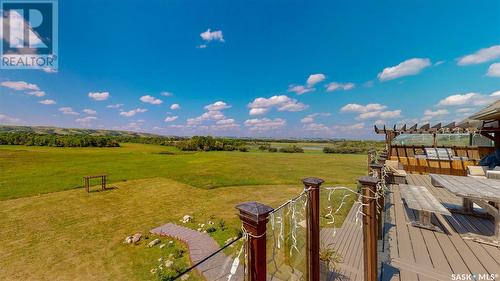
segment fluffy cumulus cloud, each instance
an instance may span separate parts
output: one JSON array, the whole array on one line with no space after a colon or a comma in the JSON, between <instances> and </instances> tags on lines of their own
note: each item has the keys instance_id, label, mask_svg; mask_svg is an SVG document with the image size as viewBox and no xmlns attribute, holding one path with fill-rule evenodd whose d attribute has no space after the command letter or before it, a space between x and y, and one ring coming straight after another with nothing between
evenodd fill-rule
<instances>
[{"instance_id":1,"label":"fluffy cumulus cloud","mask_svg":"<svg viewBox=\"0 0 500 281\"><path fill-rule=\"evenodd\" d=\"M495 63L490 65L487 72L487 76L494 77L500 77L500 63Z\"/></svg>"},{"instance_id":2,"label":"fluffy cumulus cloud","mask_svg":"<svg viewBox=\"0 0 500 281\"><path fill-rule=\"evenodd\" d=\"M29 90L34 91L40 91L40 88L35 84L28 83L24 81L3 81L5 82L1 82L0 85L14 90L21 91Z\"/></svg>"},{"instance_id":3,"label":"fluffy cumulus cloud","mask_svg":"<svg viewBox=\"0 0 500 281\"><path fill-rule=\"evenodd\" d=\"M286 120L279 118L272 119L266 118L262 118L260 119L256 118L254 119L249 119L244 122L244 125L249 128L250 131L261 132L280 129L286 126Z\"/></svg>"},{"instance_id":4,"label":"fluffy cumulus cloud","mask_svg":"<svg viewBox=\"0 0 500 281\"><path fill-rule=\"evenodd\" d=\"M88 95L88 97L96 101L104 101L108 99L110 95L109 92L89 92Z\"/></svg>"},{"instance_id":5,"label":"fluffy cumulus cloud","mask_svg":"<svg viewBox=\"0 0 500 281\"><path fill-rule=\"evenodd\" d=\"M146 95L141 97L140 96L140 101L144 103L150 103L148 104L158 105L163 103L163 101L154 97L150 95Z\"/></svg>"},{"instance_id":6,"label":"fluffy cumulus cloud","mask_svg":"<svg viewBox=\"0 0 500 281\"><path fill-rule=\"evenodd\" d=\"M462 66L465 65L478 64L493 60L494 60L500 57L500 45L495 45L490 47L481 49L477 51L474 53L459 58L457 64Z\"/></svg>"},{"instance_id":7,"label":"fluffy cumulus cloud","mask_svg":"<svg viewBox=\"0 0 500 281\"><path fill-rule=\"evenodd\" d=\"M424 68L429 67L431 63L430 59L426 58L414 58L403 61L399 64L395 66L388 67L383 69L383 71L378 74L379 81L385 81L394 79L406 76L415 75L421 72Z\"/></svg>"},{"instance_id":8,"label":"fluffy cumulus cloud","mask_svg":"<svg viewBox=\"0 0 500 281\"><path fill-rule=\"evenodd\" d=\"M142 113L147 111L147 109L139 108L134 109L129 111L122 111L121 110L120 115L126 117L130 117L134 116L138 113Z\"/></svg>"},{"instance_id":9,"label":"fluffy cumulus cloud","mask_svg":"<svg viewBox=\"0 0 500 281\"><path fill-rule=\"evenodd\" d=\"M179 104L175 103L176 104L172 104L170 107L171 110L177 110L181 108Z\"/></svg>"},{"instance_id":10,"label":"fluffy cumulus cloud","mask_svg":"<svg viewBox=\"0 0 500 281\"><path fill-rule=\"evenodd\" d=\"M490 97L496 97L496 98L500 97L500 90L498 91L496 91L490 94Z\"/></svg>"},{"instance_id":11,"label":"fluffy cumulus cloud","mask_svg":"<svg viewBox=\"0 0 500 281\"><path fill-rule=\"evenodd\" d=\"M21 119L14 117L3 114L0 114L0 124L11 125L15 124L19 124L22 123Z\"/></svg>"},{"instance_id":12,"label":"fluffy cumulus cloud","mask_svg":"<svg viewBox=\"0 0 500 281\"><path fill-rule=\"evenodd\" d=\"M169 97L173 96L173 93L168 91L165 91L160 93L162 96Z\"/></svg>"},{"instance_id":13,"label":"fluffy cumulus cloud","mask_svg":"<svg viewBox=\"0 0 500 281\"><path fill-rule=\"evenodd\" d=\"M38 102L39 103L45 105L52 105L56 104L56 101L51 99L45 99Z\"/></svg>"},{"instance_id":14,"label":"fluffy cumulus cloud","mask_svg":"<svg viewBox=\"0 0 500 281\"><path fill-rule=\"evenodd\" d=\"M31 96L42 97L46 95L47 94L43 91L30 91L32 92L27 92L27 94Z\"/></svg>"},{"instance_id":15,"label":"fluffy cumulus cloud","mask_svg":"<svg viewBox=\"0 0 500 281\"><path fill-rule=\"evenodd\" d=\"M495 92L490 95L483 95L479 93L470 92L472 93L459 94L451 95L441 100L437 105L442 107L451 106L461 106L465 105L470 106L478 106L485 105L493 101L495 97Z\"/></svg>"},{"instance_id":16,"label":"fluffy cumulus cloud","mask_svg":"<svg viewBox=\"0 0 500 281\"><path fill-rule=\"evenodd\" d=\"M97 113L95 110L91 109L84 109L83 112L89 115L96 115Z\"/></svg>"},{"instance_id":17,"label":"fluffy cumulus cloud","mask_svg":"<svg viewBox=\"0 0 500 281\"><path fill-rule=\"evenodd\" d=\"M355 88L355 84L350 82L348 83L344 83L332 82L327 85L326 86L328 92L330 92L338 90L350 90L354 88Z\"/></svg>"},{"instance_id":18,"label":"fluffy cumulus cloud","mask_svg":"<svg viewBox=\"0 0 500 281\"><path fill-rule=\"evenodd\" d=\"M79 113L74 111L72 108L73 107L61 107L57 110L60 111L62 114L67 115L79 115Z\"/></svg>"},{"instance_id":19,"label":"fluffy cumulus cloud","mask_svg":"<svg viewBox=\"0 0 500 281\"><path fill-rule=\"evenodd\" d=\"M177 120L178 118L178 116L167 116L164 120L164 122L173 122Z\"/></svg>"},{"instance_id":20,"label":"fluffy cumulus cloud","mask_svg":"<svg viewBox=\"0 0 500 281\"><path fill-rule=\"evenodd\" d=\"M308 108L308 106L300 102L285 95L276 95L269 98L265 98L261 97L257 98L252 102L248 104L248 108L250 108L249 115L260 115L264 114L268 112L273 108L275 108L279 111L290 111L295 112L304 110Z\"/></svg>"},{"instance_id":21,"label":"fluffy cumulus cloud","mask_svg":"<svg viewBox=\"0 0 500 281\"><path fill-rule=\"evenodd\" d=\"M333 128L334 130L343 132L352 133L355 131L361 130L365 129L365 123L361 122L360 123L350 124L334 125Z\"/></svg>"},{"instance_id":22,"label":"fluffy cumulus cloud","mask_svg":"<svg viewBox=\"0 0 500 281\"><path fill-rule=\"evenodd\" d=\"M332 114L328 113L312 113L314 114L310 114L305 117L301 119L301 123L307 124L308 123L313 123L315 121L315 117L320 116L329 116Z\"/></svg>"},{"instance_id":23,"label":"fluffy cumulus cloud","mask_svg":"<svg viewBox=\"0 0 500 281\"><path fill-rule=\"evenodd\" d=\"M383 119L392 119L401 117L401 110L394 110L392 111L374 111L361 113L357 118L357 119L361 120L370 119L374 119L378 118Z\"/></svg>"},{"instance_id":24,"label":"fluffy cumulus cloud","mask_svg":"<svg viewBox=\"0 0 500 281\"><path fill-rule=\"evenodd\" d=\"M203 40L208 42L213 41L217 41L224 42L223 34L221 30L217 30L213 31L212 32L210 28L200 34L200 36Z\"/></svg>"},{"instance_id":25,"label":"fluffy cumulus cloud","mask_svg":"<svg viewBox=\"0 0 500 281\"><path fill-rule=\"evenodd\" d=\"M288 92L293 92L297 94L297 95L301 95L310 92L315 91L315 88L305 86L301 85L289 85Z\"/></svg>"},{"instance_id":26,"label":"fluffy cumulus cloud","mask_svg":"<svg viewBox=\"0 0 500 281\"><path fill-rule=\"evenodd\" d=\"M323 81L327 78L326 77L324 74L318 73L320 74L311 74L308 78L306 82L308 86L314 86L314 85Z\"/></svg>"},{"instance_id":27,"label":"fluffy cumulus cloud","mask_svg":"<svg viewBox=\"0 0 500 281\"><path fill-rule=\"evenodd\" d=\"M197 117L187 119L187 124L190 125L197 125L201 124L206 121L216 121L225 119L225 115L220 111L208 111Z\"/></svg>"},{"instance_id":28,"label":"fluffy cumulus cloud","mask_svg":"<svg viewBox=\"0 0 500 281\"><path fill-rule=\"evenodd\" d=\"M341 108L341 112L352 112L363 113L373 111L379 111L383 110L387 108L387 106L376 103L373 103L365 105L355 104L348 104Z\"/></svg>"},{"instance_id":29,"label":"fluffy cumulus cloud","mask_svg":"<svg viewBox=\"0 0 500 281\"><path fill-rule=\"evenodd\" d=\"M79 118L74 121L84 127L91 127L92 125L92 121L94 121L98 119L97 117L93 116L86 116L88 117Z\"/></svg>"},{"instance_id":30,"label":"fluffy cumulus cloud","mask_svg":"<svg viewBox=\"0 0 500 281\"><path fill-rule=\"evenodd\" d=\"M450 112L448 110L444 109L433 110L427 109L429 110L425 110L424 115L422 119L424 121L428 121L433 119L436 118L442 117L448 115Z\"/></svg>"},{"instance_id":31,"label":"fluffy cumulus cloud","mask_svg":"<svg viewBox=\"0 0 500 281\"><path fill-rule=\"evenodd\" d=\"M209 111L217 111L225 109L232 107L231 106L222 101L217 101L217 102L207 105L204 108Z\"/></svg>"}]
</instances>

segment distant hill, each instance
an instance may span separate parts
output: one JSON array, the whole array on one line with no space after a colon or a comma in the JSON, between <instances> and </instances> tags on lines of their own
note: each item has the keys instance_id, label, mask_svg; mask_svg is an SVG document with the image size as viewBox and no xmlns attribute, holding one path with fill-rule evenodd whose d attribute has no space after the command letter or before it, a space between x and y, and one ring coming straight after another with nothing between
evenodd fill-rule
<instances>
[{"instance_id":1,"label":"distant hill","mask_svg":"<svg viewBox=\"0 0 500 281\"><path fill-rule=\"evenodd\" d=\"M63 128L44 126L22 126L0 125L0 133L12 132L13 133L35 133L40 134L63 135L80 135L103 136L133 137L164 137L162 136L153 134L145 133L132 132L128 131L108 130L85 129L73 128Z\"/></svg>"}]
</instances>

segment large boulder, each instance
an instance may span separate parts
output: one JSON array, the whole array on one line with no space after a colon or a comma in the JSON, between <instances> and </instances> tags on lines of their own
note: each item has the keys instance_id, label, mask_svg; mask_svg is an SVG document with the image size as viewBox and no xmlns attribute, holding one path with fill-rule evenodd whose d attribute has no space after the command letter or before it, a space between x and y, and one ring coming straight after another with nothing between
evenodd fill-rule
<instances>
[{"instance_id":1,"label":"large boulder","mask_svg":"<svg viewBox=\"0 0 500 281\"><path fill-rule=\"evenodd\" d=\"M153 247L161 242L160 239L156 238L158 239L155 239L148 244L148 247Z\"/></svg>"},{"instance_id":2,"label":"large boulder","mask_svg":"<svg viewBox=\"0 0 500 281\"><path fill-rule=\"evenodd\" d=\"M142 236L142 234L141 233L137 233L133 235L132 238L132 243L138 243L140 240Z\"/></svg>"}]
</instances>

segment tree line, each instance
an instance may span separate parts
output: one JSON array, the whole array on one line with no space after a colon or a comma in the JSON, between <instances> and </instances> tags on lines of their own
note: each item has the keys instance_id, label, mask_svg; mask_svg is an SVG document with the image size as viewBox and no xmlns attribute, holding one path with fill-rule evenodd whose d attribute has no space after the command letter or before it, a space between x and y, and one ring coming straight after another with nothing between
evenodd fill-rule
<instances>
[{"instance_id":1,"label":"tree line","mask_svg":"<svg viewBox=\"0 0 500 281\"><path fill-rule=\"evenodd\" d=\"M23 133L0 133L0 145L16 145L39 146L62 147L120 147L119 143L115 138L103 136L79 135L63 135L45 134Z\"/></svg>"}]
</instances>

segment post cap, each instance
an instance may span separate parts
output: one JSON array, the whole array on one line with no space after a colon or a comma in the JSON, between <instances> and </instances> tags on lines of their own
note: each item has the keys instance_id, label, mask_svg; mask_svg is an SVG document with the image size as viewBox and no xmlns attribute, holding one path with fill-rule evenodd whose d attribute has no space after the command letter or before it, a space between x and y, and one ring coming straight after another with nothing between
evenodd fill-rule
<instances>
[{"instance_id":1,"label":"post cap","mask_svg":"<svg viewBox=\"0 0 500 281\"><path fill-rule=\"evenodd\" d=\"M253 201L249 202L247 202L240 204L236 206L236 209L238 209L240 213L240 217L248 220L252 222L258 223L267 219L269 213L275 210L271 207L261 203Z\"/></svg>"},{"instance_id":2,"label":"post cap","mask_svg":"<svg viewBox=\"0 0 500 281\"><path fill-rule=\"evenodd\" d=\"M363 185L370 185L375 186L379 181L379 179L374 177L368 176L358 177L358 182Z\"/></svg>"},{"instance_id":3,"label":"post cap","mask_svg":"<svg viewBox=\"0 0 500 281\"><path fill-rule=\"evenodd\" d=\"M325 182L323 181L325 180L318 178L312 177L310 177L302 179L303 184L307 186L318 186Z\"/></svg>"}]
</instances>

